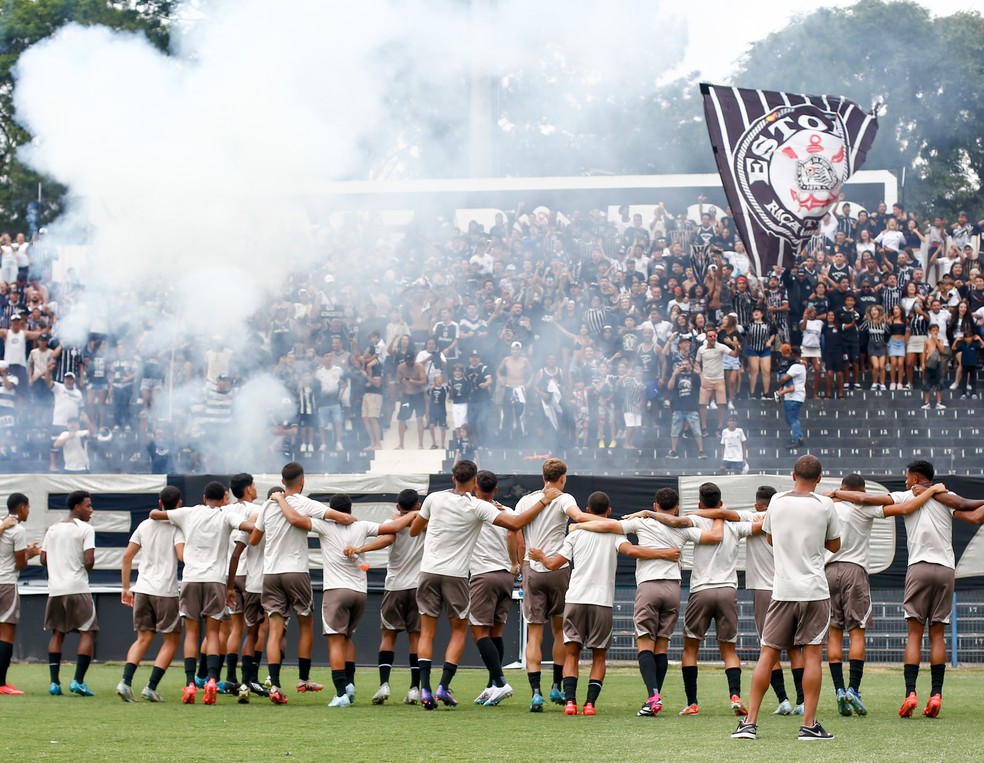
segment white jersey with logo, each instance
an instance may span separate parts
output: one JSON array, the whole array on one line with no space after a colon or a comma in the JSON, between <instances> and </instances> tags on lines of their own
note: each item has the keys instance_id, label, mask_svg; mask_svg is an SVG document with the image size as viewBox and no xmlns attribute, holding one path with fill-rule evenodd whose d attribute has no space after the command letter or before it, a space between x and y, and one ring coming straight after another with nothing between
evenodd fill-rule
<instances>
[{"instance_id":1,"label":"white jersey with logo","mask_svg":"<svg viewBox=\"0 0 984 763\"><path fill-rule=\"evenodd\" d=\"M167 510L168 520L182 531L185 540L183 582L227 582L229 553L230 531L238 528L240 521L234 514L224 511L224 507L211 507L206 504Z\"/></svg>"},{"instance_id":2,"label":"white jersey with logo","mask_svg":"<svg viewBox=\"0 0 984 763\"><path fill-rule=\"evenodd\" d=\"M271 499L264 503L255 524L256 529L264 533L265 544L263 562L264 574L278 574L300 572L309 573L310 567L307 538L307 532L292 526L283 515L278 503ZM303 515L319 519L323 518L327 507L300 494L291 494L285 499L294 510Z\"/></svg>"},{"instance_id":3,"label":"white jersey with logo","mask_svg":"<svg viewBox=\"0 0 984 763\"><path fill-rule=\"evenodd\" d=\"M729 587L737 589L737 563L740 538L752 536L752 525L748 522L724 522L722 540L720 544L699 545L695 547L690 583L690 593L706 589ZM713 520L693 515L687 515L698 530L713 530Z\"/></svg>"},{"instance_id":4,"label":"white jersey with logo","mask_svg":"<svg viewBox=\"0 0 984 763\"><path fill-rule=\"evenodd\" d=\"M869 557L869 541L874 520L885 517L883 507L878 505L858 504L847 501L834 501L834 507L840 523L841 533L840 537L841 543L839 551L835 553L826 552L826 564L837 562L848 562L856 564L868 571Z\"/></svg>"},{"instance_id":5,"label":"white jersey with logo","mask_svg":"<svg viewBox=\"0 0 984 763\"><path fill-rule=\"evenodd\" d=\"M20 573L16 568L16 553L27 549L26 533L23 527L19 523L4 531L0 536L0 584L16 584Z\"/></svg>"},{"instance_id":6,"label":"white jersey with logo","mask_svg":"<svg viewBox=\"0 0 984 763\"><path fill-rule=\"evenodd\" d=\"M763 526L764 532L772 536L775 561L775 573L772 598L777 601L814 601L829 598L829 590L825 573L825 541L840 537L840 524L832 500L816 493L796 494L786 492L773 495Z\"/></svg>"},{"instance_id":7,"label":"white jersey with logo","mask_svg":"<svg viewBox=\"0 0 984 763\"><path fill-rule=\"evenodd\" d=\"M500 511L490 503L477 499L473 495L455 493L452 489L428 495L422 504L419 516L428 520L421 566L421 572L464 578L468 577L469 563L483 523L493 523Z\"/></svg>"},{"instance_id":8,"label":"white jersey with logo","mask_svg":"<svg viewBox=\"0 0 984 763\"><path fill-rule=\"evenodd\" d=\"M147 519L140 523L128 541L140 546L137 582L130 587L133 592L162 597L177 597L179 592L178 583L178 561L175 545L185 542L183 533L176 525L151 519Z\"/></svg>"},{"instance_id":9,"label":"white jersey with logo","mask_svg":"<svg viewBox=\"0 0 984 763\"><path fill-rule=\"evenodd\" d=\"M618 535L578 530L568 534L562 545L560 555L573 562L574 566L566 596L566 603L571 604L586 604L607 607L613 607L615 591L615 575L617 566L618 548L630 541L623 535Z\"/></svg>"},{"instance_id":10,"label":"white jersey with logo","mask_svg":"<svg viewBox=\"0 0 984 763\"><path fill-rule=\"evenodd\" d=\"M639 545L648 548L682 548L688 542L698 544L700 540L701 530L695 527L679 528L671 528L652 518L634 518L620 521L623 533L636 533ZM636 561L636 584L657 580L682 580L680 562L660 559L640 559Z\"/></svg>"},{"instance_id":11,"label":"white jersey with logo","mask_svg":"<svg viewBox=\"0 0 984 763\"><path fill-rule=\"evenodd\" d=\"M545 507L523 530L526 548L537 548L549 557L559 553L567 532L568 510L577 507L576 500L570 494L564 493ZM532 509L543 496L543 490L537 490L520 499L515 510L518 515ZM529 559L527 553L526 559L534 571L547 572L546 568L538 562Z\"/></svg>"},{"instance_id":12,"label":"white jersey with logo","mask_svg":"<svg viewBox=\"0 0 984 763\"><path fill-rule=\"evenodd\" d=\"M84 562L84 552L95 547L95 532L90 524L79 519L72 519L59 522L48 528L42 543L42 550L46 555L49 596L59 596L89 592L89 581Z\"/></svg>"},{"instance_id":13,"label":"white jersey with logo","mask_svg":"<svg viewBox=\"0 0 984 763\"><path fill-rule=\"evenodd\" d=\"M360 567L360 560L356 558L349 558L344 553L345 548L363 546L368 538L377 536L380 524L361 520L348 525L343 525L329 521L312 519L312 532L319 536L323 569L323 587L326 591L333 589L348 589L364 593L367 592L367 574Z\"/></svg>"},{"instance_id":14,"label":"white jersey with logo","mask_svg":"<svg viewBox=\"0 0 984 763\"><path fill-rule=\"evenodd\" d=\"M908 566L923 561L955 569L955 558L952 542L952 531L953 511L934 498L930 498L917 510L903 517L907 534ZM890 494L896 504L902 503L912 498L914 493L910 490Z\"/></svg>"}]
</instances>

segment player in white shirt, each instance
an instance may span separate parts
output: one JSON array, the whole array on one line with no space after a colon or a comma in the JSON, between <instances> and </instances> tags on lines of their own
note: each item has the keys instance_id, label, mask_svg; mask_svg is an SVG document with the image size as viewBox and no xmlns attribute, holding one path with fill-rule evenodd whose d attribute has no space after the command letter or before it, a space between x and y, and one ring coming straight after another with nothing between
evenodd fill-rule
<instances>
[{"instance_id":1,"label":"player in white shirt","mask_svg":"<svg viewBox=\"0 0 984 763\"><path fill-rule=\"evenodd\" d=\"M179 596L179 610L184 622L184 665L187 682L182 698L184 704L194 704L196 695L195 672L200 643L200 620L205 621L205 647L208 676L204 689L204 704L214 704L218 693L221 642L220 626L234 600L233 582L229 574L230 546L230 530L253 531L253 524L223 510L228 501L227 489L220 482L212 481L205 485L202 504L197 506L183 506L173 509L155 509L149 514L152 520L170 522L181 530L185 539L183 578Z\"/></svg>"},{"instance_id":2,"label":"player in white shirt","mask_svg":"<svg viewBox=\"0 0 984 763\"><path fill-rule=\"evenodd\" d=\"M320 542L323 571L323 595L322 618L323 632L328 641L331 673L336 695L329 703L329 707L343 708L351 706L356 694L355 679L355 647L352 638L364 612L367 598L367 576L368 566L363 560L362 553L378 548L367 540L383 535L395 535L410 525L417 513L410 512L384 524L358 520L346 526L297 513L281 494L276 494L275 499L284 515L293 527L318 535ZM330 500L329 506L333 511L352 516L352 500L347 494L337 493Z\"/></svg>"},{"instance_id":3,"label":"player in white shirt","mask_svg":"<svg viewBox=\"0 0 984 763\"><path fill-rule=\"evenodd\" d=\"M245 628L245 588L248 571L248 556L243 556L243 551L248 544L248 534L236 529L230 537L230 568L233 580L235 603L230 609L229 618L221 623L220 642L226 670L226 679L218 687L226 693L238 693L241 705L249 702L249 687L243 690L238 678L239 654ZM247 521L256 513L253 503L257 496L253 475L244 472L231 476L229 490L235 500L226 506L226 512L238 516L240 520ZM236 556L236 548L242 549Z\"/></svg>"},{"instance_id":4,"label":"player in white shirt","mask_svg":"<svg viewBox=\"0 0 984 763\"><path fill-rule=\"evenodd\" d=\"M679 560L673 561L662 559L638 559L636 566L636 578L637 590L634 607L634 620L639 668L647 691L647 700L637 713L639 717L656 716L662 709L661 692L668 666L668 652L669 642L679 616L681 573ZM633 533L637 535L639 545L645 548L682 548L685 543L718 544L723 539L723 520L716 520L711 530L691 527L677 529L668 527L648 516L648 512L638 512L619 521L608 519L595 519L578 525L579 529L620 534ZM679 510L679 496L676 490L662 487L656 494L653 511L676 516Z\"/></svg>"},{"instance_id":5,"label":"player in white shirt","mask_svg":"<svg viewBox=\"0 0 984 763\"><path fill-rule=\"evenodd\" d=\"M275 704L287 704L287 699L280 687L281 643L289 617L293 614L297 616L299 629L298 648L299 677L297 691L317 690L320 685L310 681L311 656L313 647L313 600L307 539L307 532L290 524L276 501L271 499L261 509L249 541L254 547L264 541L262 607L268 619L267 657L271 680L270 699ZM305 482L303 466L295 461L284 466L281 473L286 499L294 510L309 517L350 524L355 521L354 517L337 512L302 495Z\"/></svg>"},{"instance_id":6,"label":"player in white shirt","mask_svg":"<svg viewBox=\"0 0 984 763\"><path fill-rule=\"evenodd\" d=\"M180 638L181 622L178 601L178 561L183 558L184 537L180 530L172 524L146 519L134 530L124 554L121 567L122 590L121 600L124 605L133 608L133 624L138 636L128 651L121 681L117 687L117 694L126 702L135 702L132 683L135 672L158 632L162 637L162 644L157 654L148 684L140 694L149 702L163 702L156 689L176 653ZM181 493L175 486L167 486L160 492L159 509L172 510L181 507ZM133 561L137 553L141 554L138 578L131 590L131 573Z\"/></svg>"},{"instance_id":7,"label":"player in white shirt","mask_svg":"<svg viewBox=\"0 0 984 763\"><path fill-rule=\"evenodd\" d=\"M45 629L52 632L48 648L50 679L49 694L56 696L63 695L59 678L62 647L66 633L79 632L78 655L75 676L70 686L70 691L81 696L94 696L85 683L85 675L92 658L98 624L94 603L89 589L88 574L94 566L95 554L95 533L89 522L93 512L90 493L77 489L68 495L66 502L69 513L67 518L48 528L41 546L41 564L47 568L49 595L45 611Z\"/></svg>"},{"instance_id":8,"label":"player in white shirt","mask_svg":"<svg viewBox=\"0 0 984 763\"><path fill-rule=\"evenodd\" d=\"M742 473L744 465L747 461L747 438L743 430L737 426L737 416L729 415L726 428L721 432L720 442L723 447L722 462L720 469L721 474L728 473L737 474Z\"/></svg>"},{"instance_id":9,"label":"player in white shirt","mask_svg":"<svg viewBox=\"0 0 984 763\"><path fill-rule=\"evenodd\" d=\"M530 712L538 713L543 711L544 701L541 690L542 644L545 624L549 623L553 634L553 678L550 698L553 703L563 705L565 701L561 686L563 675L563 664L566 654L563 643L563 616L566 592L571 572L567 565L551 572L527 555L523 567L523 614L527 624L526 662L528 678L532 693ZM577 522L590 520L593 516L580 510L574 497L564 492L567 479L567 465L559 459L546 459L542 468L544 487L521 498L514 509L518 513L541 508L548 490L553 497L547 501L548 505L523 533L525 548L536 547L549 557L560 552L567 530L568 519Z\"/></svg>"},{"instance_id":10,"label":"player in white shirt","mask_svg":"<svg viewBox=\"0 0 984 763\"><path fill-rule=\"evenodd\" d=\"M454 465L452 471L453 489L430 494L425 500L410 529L412 537L427 531L417 590L417 600L421 616L421 633L418 646L422 688L421 701L425 710L435 710L439 701L450 707L458 704L449 689L467 638L469 601L467 580L471 556L484 522L511 530L519 530L534 520L545 507L561 495L559 490L547 488L542 500L521 515L501 512L490 503L476 499L472 494L475 488L477 467L473 461L463 460ZM434 641L439 617L444 607L448 611L451 629L441 681L436 692L431 692L430 675ZM483 660L491 674L501 673L501 666L497 669L490 654L483 654ZM507 683L503 689L511 691Z\"/></svg>"},{"instance_id":11,"label":"player in white shirt","mask_svg":"<svg viewBox=\"0 0 984 763\"><path fill-rule=\"evenodd\" d=\"M0 523L0 695L21 695L25 693L7 682L7 674L12 657L15 637L20 611L20 604L17 586L18 574L27 564L28 560L40 554L40 549L36 543L27 544L25 531L21 524L27 520L30 510L28 497L21 493L12 493L7 500L8 515Z\"/></svg>"},{"instance_id":12,"label":"player in white shirt","mask_svg":"<svg viewBox=\"0 0 984 763\"><path fill-rule=\"evenodd\" d=\"M548 557L538 548L528 548L528 557L552 571L574 561L574 568L567 593L564 615L564 636L565 656L563 682L565 697L565 715L578 715L576 695L581 651L586 647L593 652L586 699L581 713L585 716L595 716L597 699L600 694L606 672L606 658L612 635L616 569L618 552L636 559L678 561L680 554L680 546L655 549L632 544L624 535L578 531L576 527L565 539L560 553ZM589 513L597 517L607 517L612 512L608 494L599 491L591 494L587 502Z\"/></svg>"}]
</instances>

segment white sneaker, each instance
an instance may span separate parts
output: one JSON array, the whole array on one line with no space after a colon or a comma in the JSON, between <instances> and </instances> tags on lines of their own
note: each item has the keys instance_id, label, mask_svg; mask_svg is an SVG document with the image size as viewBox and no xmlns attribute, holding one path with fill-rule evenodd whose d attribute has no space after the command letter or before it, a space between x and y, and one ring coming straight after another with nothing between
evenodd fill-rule
<instances>
[{"instance_id":1,"label":"white sneaker","mask_svg":"<svg viewBox=\"0 0 984 763\"><path fill-rule=\"evenodd\" d=\"M716 410L717 406L716 401L711 400L708 406L708 409L712 410Z\"/></svg>"},{"instance_id":2,"label":"white sneaker","mask_svg":"<svg viewBox=\"0 0 984 763\"><path fill-rule=\"evenodd\" d=\"M478 705L484 705L487 700L488 700L492 693L493 687L486 687L475 699L473 704Z\"/></svg>"},{"instance_id":3,"label":"white sneaker","mask_svg":"<svg viewBox=\"0 0 984 763\"><path fill-rule=\"evenodd\" d=\"M931 409L931 405L928 403L927 403L922 406L921 407L922 410L929 410Z\"/></svg>"},{"instance_id":4,"label":"white sneaker","mask_svg":"<svg viewBox=\"0 0 984 763\"><path fill-rule=\"evenodd\" d=\"M412 705L416 705L420 700L420 692L419 688L414 687L409 689L406 695L403 700L404 704Z\"/></svg>"},{"instance_id":5,"label":"white sneaker","mask_svg":"<svg viewBox=\"0 0 984 763\"><path fill-rule=\"evenodd\" d=\"M737 410L736 409L733 403L729 401L728 403L727 410L730 412L734 412Z\"/></svg>"},{"instance_id":6,"label":"white sneaker","mask_svg":"<svg viewBox=\"0 0 984 763\"><path fill-rule=\"evenodd\" d=\"M870 391L878 391L879 389L879 384L877 383L873 383L870 388Z\"/></svg>"},{"instance_id":7,"label":"white sneaker","mask_svg":"<svg viewBox=\"0 0 984 763\"><path fill-rule=\"evenodd\" d=\"M936 409L939 410L945 410L946 408L945 404L939 403L936 405Z\"/></svg>"},{"instance_id":8,"label":"white sneaker","mask_svg":"<svg viewBox=\"0 0 984 763\"><path fill-rule=\"evenodd\" d=\"M354 702L356 694L356 686L352 683L346 684L345 691L346 695L350 701L350 702Z\"/></svg>"},{"instance_id":9,"label":"white sneaker","mask_svg":"<svg viewBox=\"0 0 984 763\"><path fill-rule=\"evenodd\" d=\"M370 702L375 705L380 705L390 698L391 693L390 688L388 683L382 683Z\"/></svg>"},{"instance_id":10,"label":"white sneaker","mask_svg":"<svg viewBox=\"0 0 984 763\"><path fill-rule=\"evenodd\" d=\"M328 703L328 707L341 708L348 708L352 704L347 693L340 696L336 696Z\"/></svg>"},{"instance_id":11,"label":"white sneaker","mask_svg":"<svg viewBox=\"0 0 984 763\"><path fill-rule=\"evenodd\" d=\"M492 687L490 690L490 695L484 704L486 706L497 706L500 702L513 696L513 691L511 686L507 682L501 687Z\"/></svg>"},{"instance_id":12,"label":"white sneaker","mask_svg":"<svg viewBox=\"0 0 984 763\"><path fill-rule=\"evenodd\" d=\"M949 386L950 391L951 390L957 390L960 386L959 382L956 382Z\"/></svg>"},{"instance_id":13,"label":"white sneaker","mask_svg":"<svg viewBox=\"0 0 984 763\"><path fill-rule=\"evenodd\" d=\"M896 383L891 383L890 386L890 391L894 391L898 388L897 387Z\"/></svg>"},{"instance_id":14,"label":"white sneaker","mask_svg":"<svg viewBox=\"0 0 984 763\"><path fill-rule=\"evenodd\" d=\"M325 452L326 450L326 445L325 443L321 443L318 449L320 453L321 452Z\"/></svg>"}]
</instances>

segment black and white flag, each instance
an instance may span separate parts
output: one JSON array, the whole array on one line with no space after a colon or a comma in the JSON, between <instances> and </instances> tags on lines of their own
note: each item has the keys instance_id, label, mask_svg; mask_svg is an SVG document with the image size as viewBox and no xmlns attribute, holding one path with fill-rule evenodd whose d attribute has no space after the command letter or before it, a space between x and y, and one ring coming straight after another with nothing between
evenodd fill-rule
<instances>
[{"instance_id":1,"label":"black and white flag","mask_svg":"<svg viewBox=\"0 0 984 763\"><path fill-rule=\"evenodd\" d=\"M790 265L801 245L817 229L822 218L838 202L843 184L863 164L878 128L876 116L843 97L815 96L701 84L706 120L721 179L740 236L759 276L764 274L776 264Z\"/></svg>"}]
</instances>

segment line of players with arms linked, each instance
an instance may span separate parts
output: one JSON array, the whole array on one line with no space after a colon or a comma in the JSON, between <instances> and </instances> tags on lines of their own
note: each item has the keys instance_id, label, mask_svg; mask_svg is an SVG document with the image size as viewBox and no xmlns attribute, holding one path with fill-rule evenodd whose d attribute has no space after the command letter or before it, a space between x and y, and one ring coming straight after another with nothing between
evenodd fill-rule
<instances>
[{"instance_id":1,"label":"line of players with arms linked","mask_svg":"<svg viewBox=\"0 0 984 763\"><path fill-rule=\"evenodd\" d=\"M322 691L311 678L314 604L308 560L308 534L319 536L324 575L322 630L328 641L335 707L349 707L355 699L355 651L352 637L365 609L367 592L365 552L391 547L380 613L379 687L371 703L386 703L397 635L404 630L409 638L411 684L402 701L429 709L458 704L450 687L470 629L489 676L475 703L493 707L514 694L503 673L503 631L516 577L522 571L531 713L542 713L549 700L563 706L565 715L596 715L612 634L617 554L637 559L634 623L646 700L636 715L653 717L661 711L668 647L680 611L681 547L694 543L693 568L684 619L682 672L686 704L680 715L699 714L697 650L712 621L727 676L730 706L741 720L733 738L756 738L759 708L770 684L779 702L774 714L803 716L799 739L832 739L816 720L824 645L840 714L866 716L861 687L871 603L868 576L868 541L875 518L903 516L909 555L904 600L908 629L904 671L905 697L898 714L910 718L917 708L916 685L924 630L929 630L931 689L924 716L940 714L945 667L944 625L949 621L954 581L952 521L984 522L984 501L965 500L935 483L932 464L916 460L906 467L906 492L866 494L862 477L850 474L828 497L815 493L822 469L818 459L805 455L796 462L791 492L759 487L752 511L729 511L715 483L700 485L698 510L680 517L677 491L659 489L652 509L612 520L609 497L592 492L583 511L566 491L565 463L553 458L543 464L543 488L521 498L514 510L496 502L497 476L465 460L452 467L453 489L431 493L421 504L416 490L400 492L394 516L382 524L354 519L350 497L336 493L327 507L304 496L304 467L292 462L282 469L283 488L273 488L261 505L251 474L235 475L228 490L219 481L206 484L202 505L187 507L174 486L161 491L159 508L137 527L123 556L121 601L132 608L136 640L130 648L117 694L132 703L134 674L158 632L163 639L142 697L151 702L164 701L157 689L179 646L183 621L185 683L181 702L214 704L219 693L235 694L242 704L256 694L286 705L280 677L286 625L291 616L299 620L297 692ZM26 544L22 525L31 509L23 493L8 497L9 515L0 524L0 694L23 694L6 680L18 617L17 572L36 554L48 571L49 694L61 696L61 650L66 633L81 634L71 693L93 696L85 682L98 625L87 579L94 562L91 495L77 490L67 497L69 516L49 528L41 545ZM738 653L737 564L740 539L746 538L746 587L754 591L754 619L762 647L747 706L742 696ZM446 610L451 626L442 672L435 690L431 675L438 620ZM553 632L553 681L545 695L540 679L545 628ZM578 707L579 659L584 648L592 653L586 700ZM795 703L790 700L778 658L787 650L795 686ZM843 638L849 636L849 679L843 675ZM265 645L269 678L258 680ZM141 554L138 579L131 585L132 562ZM178 560L185 562L182 583L178 585Z\"/></svg>"}]
</instances>

